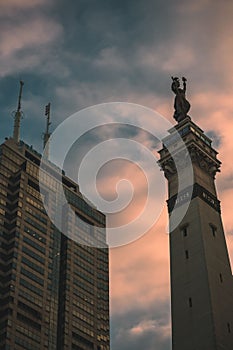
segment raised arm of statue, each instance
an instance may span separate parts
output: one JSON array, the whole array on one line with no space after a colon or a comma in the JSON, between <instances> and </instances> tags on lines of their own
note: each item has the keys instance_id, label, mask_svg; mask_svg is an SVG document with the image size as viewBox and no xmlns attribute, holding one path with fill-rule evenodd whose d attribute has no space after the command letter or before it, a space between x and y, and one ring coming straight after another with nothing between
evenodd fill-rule
<instances>
[{"instance_id":1,"label":"raised arm of statue","mask_svg":"<svg viewBox=\"0 0 233 350\"><path fill-rule=\"evenodd\" d=\"M179 78L177 77L171 77L173 81L171 87L172 91L176 94L178 94L178 90L180 85L179 80Z\"/></svg>"},{"instance_id":2,"label":"raised arm of statue","mask_svg":"<svg viewBox=\"0 0 233 350\"><path fill-rule=\"evenodd\" d=\"M183 90L185 94L186 92L186 84L187 86L186 82L188 80L184 77L182 77L183 85Z\"/></svg>"}]
</instances>

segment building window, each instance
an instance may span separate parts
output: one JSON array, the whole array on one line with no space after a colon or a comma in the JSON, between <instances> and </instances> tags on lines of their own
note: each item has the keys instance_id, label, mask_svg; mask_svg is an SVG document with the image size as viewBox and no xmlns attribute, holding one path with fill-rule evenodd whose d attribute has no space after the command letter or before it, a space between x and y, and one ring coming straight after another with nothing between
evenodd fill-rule
<instances>
[{"instance_id":1,"label":"building window","mask_svg":"<svg viewBox=\"0 0 233 350\"><path fill-rule=\"evenodd\" d=\"M219 274L220 282L223 283L223 278L221 273Z\"/></svg>"},{"instance_id":2,"label":"building window","mask_svg":"<svg viewBox=\"0 0 233 350\"><path fill-rule=\"evenodd\" d=\"M186 226L182 226L180 230L183 236L183 237L187 237L188 233L188 225L184 225Z\"/></svg>"},{"instance_id":3,"label":"building window","mask_svg":"<svg viewBox=\"0 0 233 350\"><path fill-rule=\"evenodd\" d=\"M217 237L216 236L217 229L215 225L214 227L214 225L210 223L209 225L210 225L211 230L213 237Z\"/></svg>"},{"instance_id":4,"label":"building window","mask_svg":"<svg viewBox=\"0 0 233 350\"><path fill-rule=\"evenodd\" d=\"M186 259L189 259L189 254L188 250L185 250L185 255Z\"/></svg>"},{"instance_id":5,"label":"building window","mask_svg":"<svg viewBox=\"0 0 233 350\"><path fill-rule=\"evenodd\" d=\"M192 298L190 296L189 301L189 307L192 308Z\"/></svg>"},{"instance_id":6,"label":"building window","mask_svg":"<svg viewBox=\"0 0 233 350\"><path fill-rule=\"evenodd\" d=\"M231 327L229 321L227 324L228 333L231 333Z\"/></svg>"}]
</instances>

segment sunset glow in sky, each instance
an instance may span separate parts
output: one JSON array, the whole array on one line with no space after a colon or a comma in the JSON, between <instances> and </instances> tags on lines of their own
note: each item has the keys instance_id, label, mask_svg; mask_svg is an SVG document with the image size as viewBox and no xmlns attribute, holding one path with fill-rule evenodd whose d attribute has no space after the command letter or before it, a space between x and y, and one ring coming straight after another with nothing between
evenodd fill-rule
<instances>
[{"instance_id":1,"label":"sunset glow in sky","mask_svg":"<svg viewBox=\"0 0 233 350\"><path fill-rule=\"evenodd\" d=\"M174 96L170 88L172 76L185 76L187 80L187 98L191 104L190 117L211 138L222 162L221 172L216 179L218 194L221 204L223 221L232 264L233 260L233 221L232 217L233 187L233 36L233 0L181 0L175 1L153 0L80 0L76 1L54 0L0 0L0 137L2 143L6 136L12 135L13 120L11 113L16 109L19 83L20 78L25 82L22 105L23 115L21 137L26 143L34 145L35 149L42 151L42 134L45 128L44 106L51 101L52 130L70 115L82 109L99 103L120 101L140 104L158 112L175 125L172 117ZM165 206L155 226L139 240L126 246L115 248L110 250L111 350L171 350L170 333L169 248L167 230L167 210ZM123 215L125 220L139 211L146 193L144 176L133 164L122 162L113 163L99 178L100 191L107 199L115 194L115 183L122 177L130 179L137 189L137 198ZM148 146L156 155L159 148L146 133L132 133L126 130L123 135ZM85 142L91 146L98 140L99 135L93 135ZM112 130L106 130L104 136L112 137Z\"/></svg>"}]
</instances>

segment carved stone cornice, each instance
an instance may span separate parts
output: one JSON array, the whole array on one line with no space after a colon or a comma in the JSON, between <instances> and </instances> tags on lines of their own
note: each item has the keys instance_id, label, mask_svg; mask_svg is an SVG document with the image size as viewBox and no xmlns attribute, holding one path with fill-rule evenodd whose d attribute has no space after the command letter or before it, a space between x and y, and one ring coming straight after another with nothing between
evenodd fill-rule
<instances>
[{"instance_id":1,"label":"carved stone cornice","mask_svg":"<svg viewBox=\"0 0 233 350\"><path fill-rule=\"evenodd\" d=\"M166 178L168 179L177 173L177 169L180 171L188 166L192 164L198 165L201 169L209 174L213 178L215 178L216 173L220 171L221 162L214 157L208 154L200 148L193 143L178 152L172 156L169 152L165 158L159 160L159 164L161 168L164 172ZM191 164L190 162L191 159Z\"/></svg>"},{"instance_id":2,"label":"carved stone cornice","mask_svg":"<svg viewBox=\"0 0 233 350\"><path fill-rule=\"evenodd\" d=\"M168 179L172 176L177 173L177 170L173 158L169 158L169 159L163 161L159 160L158 163L160 167L164 172L165 177Z\"/></svg>"},{"instance_id":3,"label":"carved stone cornice","mask_svg":"<svg viewBox=\"0 0 233 350\"><path fill-rule=\"evenodd\" d=\"M213 157L206 153L194 144L193 144L188 147L190 157L193 163L197 164L200 168L206 172L213 178L215 178L216 173L221 171L220 170L221 162L215 157Z\"/></svg>"}]
</instances>

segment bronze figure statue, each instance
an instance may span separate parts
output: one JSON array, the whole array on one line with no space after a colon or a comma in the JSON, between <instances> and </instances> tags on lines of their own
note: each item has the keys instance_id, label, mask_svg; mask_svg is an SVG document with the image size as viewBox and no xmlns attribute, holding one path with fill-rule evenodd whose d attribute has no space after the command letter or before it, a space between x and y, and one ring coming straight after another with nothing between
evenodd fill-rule
<instances>
[{"instance_id":1,"label":"bronze figure statue","mask_svg":"<svg viewBox=\"0 0 233 350\"><path fill-rule=\"evenodd\" d=\"M187 79L184 77L182 77L183 85L183 90L180 86L180 82L178 77L172 77L172 82L173 80L171 87L172 91L175 93L174 110L175 109L174 115L174 119L178 122L182 121L184 119L188 116L187 114L190 109L190 104L186 99L185 95L186 91L186 83Z\"/></svg>"}]
</instances>

